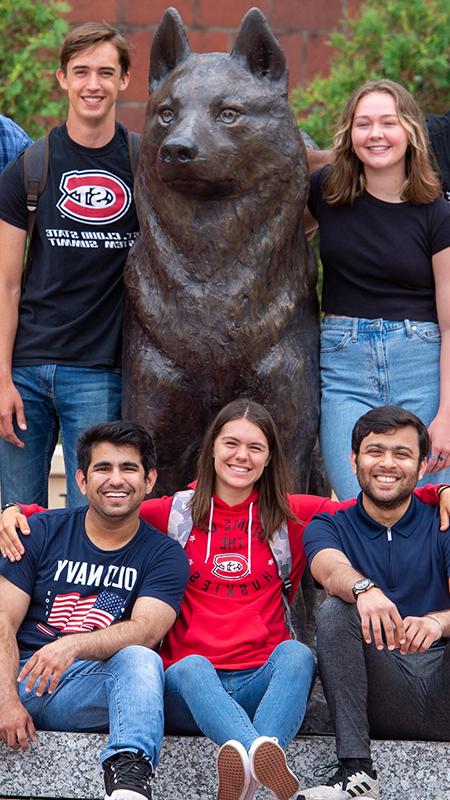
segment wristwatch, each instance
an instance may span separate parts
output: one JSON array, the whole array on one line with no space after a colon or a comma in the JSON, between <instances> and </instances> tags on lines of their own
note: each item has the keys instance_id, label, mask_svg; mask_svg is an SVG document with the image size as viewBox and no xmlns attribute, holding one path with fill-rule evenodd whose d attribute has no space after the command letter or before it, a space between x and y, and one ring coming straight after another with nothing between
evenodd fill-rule
<instances>
[{"instance_id":1,"label":"wristwatch","mask_svg":"<svg viewBox=\"0 0 450 800\"><path fill-rule=\"evenodd\" d=\"M374 587L375 587L375 583L369 578L364 578L357 581L352 588L353 597L357 598L358 595L363 593Z\"/></svg>"},{"instance_id":2,"label":"wristwatch","mask_svg":"<svg viewBox=\"0 0 450 800\"><path fill-rule=\"evenodd\" d=\"M11 507L14 507L18 509L18 511L21 511L21 508L19 504L15 502L10 502L1 506L1 512L2 512Z\"/></svg>"}]
</instances>

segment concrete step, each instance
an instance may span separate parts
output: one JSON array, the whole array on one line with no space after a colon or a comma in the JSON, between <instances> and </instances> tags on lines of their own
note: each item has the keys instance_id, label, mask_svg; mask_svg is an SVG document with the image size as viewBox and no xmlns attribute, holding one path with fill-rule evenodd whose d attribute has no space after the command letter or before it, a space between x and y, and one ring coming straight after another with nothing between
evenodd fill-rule
<instances>
[{"instance_id":1,"label":"concrete step","mask_svg":"<svg viewBox=\"0 0 450 800\"><path fill-rule=\"evenodd\" d=\"M98 800L104 796L98 755L107 737L95 734L73 734L50 732L38 732L38 740L29 752L15 752L0 743L0 795L6 798L45 798ZM373 745L373 757L380 774L382 800L450 800L450 743L375 741ZM161 762L154 781L153 800L213 800L215 796L215 756L218 748L208 740L198 737L165 737ZM315 769L335 761L334 738L325 736L299 736L288 748L289 763L301 780L302 788L317 783L313 774ZM254 800L273 800L273 796L265 790L259 789Z\"/></svg>"}]
</instances>

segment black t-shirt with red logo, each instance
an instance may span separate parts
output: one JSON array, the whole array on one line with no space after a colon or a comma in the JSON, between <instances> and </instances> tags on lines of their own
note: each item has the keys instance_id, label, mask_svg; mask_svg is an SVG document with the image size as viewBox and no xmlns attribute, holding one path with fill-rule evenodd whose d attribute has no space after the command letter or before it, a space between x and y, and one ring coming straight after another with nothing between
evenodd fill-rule
<instances>
[{"instance_id":1,"label":"black t-shirt with red logo","mask_svg":"<svg viewBox=\"0 0 450 800\"><path fill-rule=\"evenodd\" d=\"M125 260L138 232L138 222L132 196L133 183L126 130L118 124L113 139L103 148L86 148L69 139L65 124L50 132L48 177L46 187L40 197L31 247L31 264L27 270L19 308L19 323L14 347L13 366L53 363L74 366L112 368L120 366L123 289L122 277ZM10 224L23 229L28 228L24 180L23 156L19 156L0 175L0 218Z\"/></svg>"}]
</instances>

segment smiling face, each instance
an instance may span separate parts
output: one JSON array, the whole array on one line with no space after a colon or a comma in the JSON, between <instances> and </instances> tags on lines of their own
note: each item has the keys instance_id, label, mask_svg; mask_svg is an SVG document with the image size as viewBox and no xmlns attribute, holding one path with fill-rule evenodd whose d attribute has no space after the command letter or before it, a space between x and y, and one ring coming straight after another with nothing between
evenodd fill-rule
<instances>
[{"instance_id":1,"label":"smiling face","mask_svg":"<svg viewBox=\"0 0 450 800\"><path fill-rule=\"evenodd\" d=\"M78 52L69 61L65 72L59 68L56 73L58 81L62 89L67 92L69 102L68 123L73 125L77 122L101 124L114 122L116 101L119 92L127 88L129 81L129 73L122 74L119 59L118 49L110 42L103 42L93 47Z\"/></svg>"},{"instance_id":2,"label":"smiling face","mask_svg":"<svg viewBox=\"0 0 450 800\"><path fill-rule=\"evenodd\" d=\"M352 124L351 133L352 146L355 154L363 164L365 169L379 170L387 168L396 167L404 173L405 169L405 158L409 140L408 133L402 125L398 117L395 98L387 91L373 91L361 98L356 106Z\"/></svg>"},{"instance_id":3,"label":"smiling face","mask_svg":"<svg viewBox=\"0 0 450 800\"><path fill-rule=\"evenodd\" d=\"M133 446L125 445L116 445L109 442L101 442L93 446L91 459L86 475L78 468L76 477L81 493L86 496L90 507L96 514L104 520L118 519L123 521L132 516L139 510L140 505L146 494L150 493L156 479L156 471L152 470L145 476L139 450Z\"/></svg>"},{"instance_id":4,"label":"smiling face","mask_svg":"<svg viewBox=\"0 0 450 800\"><path fill-rule=\"evenodd\" d=\"M222 499L230 505L236 504L244 500L251 492L254 485L261 476L270 459L269 445L266 437L259 427L245 418L228 421L223 427L214 442L213 451L214 466L216 475L215 484L215 493Z\"/></svg>"},{"instance_id":5,"label":"smiling face","mask_svg":"<svg viewBox=\"0 0 450 800\"><path fill-rule=\"evenodd\" d=\"M426 459L420 460L418 433L413 426L408 425L382 433L371 433L362 440L358 455L352 452L352 466L364 495L365 508L370 514L370 508L394 509L409 503L410 496L418 481L424 473L426 465Z\"/></svg>"}]
</instances>

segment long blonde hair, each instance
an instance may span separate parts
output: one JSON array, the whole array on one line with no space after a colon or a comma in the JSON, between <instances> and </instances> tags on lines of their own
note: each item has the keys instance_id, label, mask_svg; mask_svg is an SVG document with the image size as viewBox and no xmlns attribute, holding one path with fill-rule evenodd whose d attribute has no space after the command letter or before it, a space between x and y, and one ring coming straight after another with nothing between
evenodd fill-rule
<instances>
[{"instance_id":1,"label":"long blonde hair","mask_svg":"<svg viewBox=\"0 0 450 800\"><path fill-rule=\"evenodd\" d=\"M408 134L408 145L405 164L406 178L401 189L401 199L416 205L429 203L442 195L442 188L438 177L431 164L427 134L422 112L412 96L402 85L387 79L368 82L353 92L343 111L334 136L335 159L324 181L322 192L323 200L332 205L352 204L361 195L365 188L364 166L352 149L351 133L356 106L361 99L372 92L387 92L394 98L400 123Z\"/></svg>"}]
</instances>

